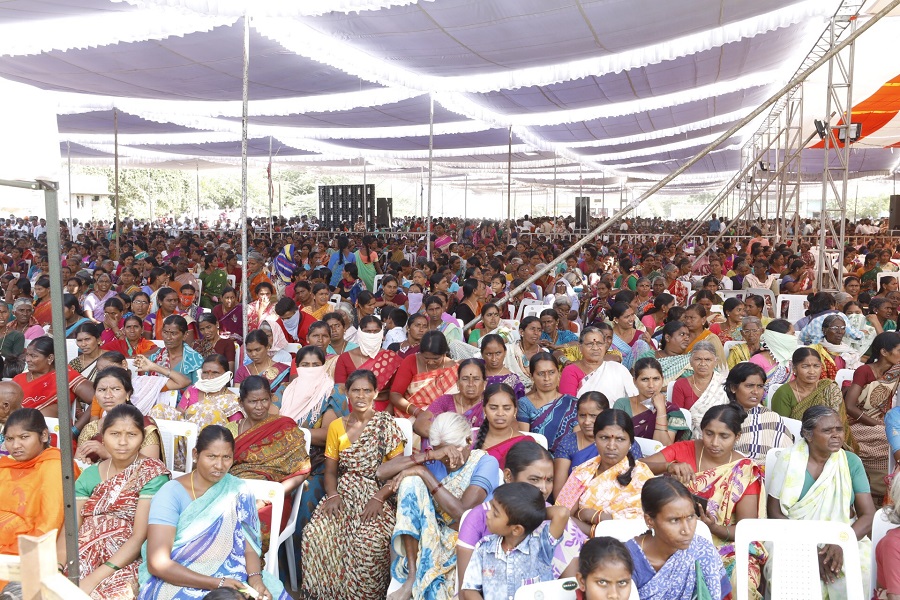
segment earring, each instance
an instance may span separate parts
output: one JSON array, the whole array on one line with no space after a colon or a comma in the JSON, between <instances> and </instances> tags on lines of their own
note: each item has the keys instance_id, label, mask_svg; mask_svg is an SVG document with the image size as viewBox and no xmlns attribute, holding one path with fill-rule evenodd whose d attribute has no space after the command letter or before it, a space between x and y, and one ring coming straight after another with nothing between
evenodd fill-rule
<instances>
[{"instance_id":1,"label":"earring","mask_svg":"<svg viewBox=\"0 0 900 600\"><path fill-rule=\"evenodd\" d=\"M655 537L655 531L653 527L651 527L650 530L651 537Z\"/></svg>"}]
</instances>

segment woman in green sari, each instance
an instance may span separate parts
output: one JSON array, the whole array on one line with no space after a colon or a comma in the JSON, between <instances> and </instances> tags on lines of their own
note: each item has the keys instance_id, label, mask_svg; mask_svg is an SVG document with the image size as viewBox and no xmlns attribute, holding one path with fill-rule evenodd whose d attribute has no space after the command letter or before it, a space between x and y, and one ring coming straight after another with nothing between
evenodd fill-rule
<instances>
[{"instance_id":1,"label":"woman in green sari","mask_svg":"<svg viewBox=\"0 0 900 600\"><path fill-rule=\"evenodd\" d=\"M376 238L370 234L363 237L361 247L355 252L356 258L355 264L357 265L358 276L363 282L368 290L374 293L376 292L374 281L376 275L382 272L378 260L377 252L375 248L376 244Z\"/></svg>"},{"instance_id":2,"label":"woman in green sari","mask_svg":"<svg viewBox=\"0 0 900 600\"><path fill-rule=\"evenodd\" d=\"M693 372L690 362L692 356L686 350L691 341L692 337L686 325L679 321L672 321L663 326L661 339L659 343L659 349L656 353L657 358L663 370L664 383L667 384L680 378L690 376Z\"/></svg>"},{"instance_id":3,"label":"woman in green sari","mask_svg":"<svg viewBox=\"0 0 900 600\"><path fill-rule=\"evenodd\" d=\"M200 301L200 306L204 308L211 309L219 303L224 290L228 283L227 274L223 269L219 268L215 255L209 254L204 259L204 270L199 274L198 279L202 285L202 291Z\"/></svg>"}]
</instances>

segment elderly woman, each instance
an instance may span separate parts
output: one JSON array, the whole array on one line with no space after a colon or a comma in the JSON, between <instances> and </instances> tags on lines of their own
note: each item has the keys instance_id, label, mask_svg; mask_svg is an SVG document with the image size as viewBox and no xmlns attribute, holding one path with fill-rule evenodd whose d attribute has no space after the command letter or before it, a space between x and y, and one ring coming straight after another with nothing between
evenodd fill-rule
<instances>
[{"instance_id":1,"label":"elderly woman","mask_svg":"<svg viewBox=\"0 0 900 600\"><path fill-rule=\"evenodd\" d=\"M580 334L580 360L567 364L562 371L559 384L559 391L564 394L578 397L591 390L601 391L605 394L618 395L631 395L635 392L631 375L627 368L607 356L612 338L611 326L603 324L599 327L588 326Z\"/></svg>"},{"instance_id":2,"label":"elderly woman","mask_svg":"<svg viewBox=\"0 0 900 600\"><path fill-rule=\"evenodd\" d=\"M391 386L390 402L398 413L407 414L414 417L427 408L439 397L450 392L457 384L457 367L455 362L447 356L449 349L446 339L442 333L433 330L427 332L422 339L418 353L405 357L397 371Z\"/></svg>"},{"instance_id":3,"label":"elderly woman","mask_svg":"<svg viewBox=\"0 0 900 600\"><path fill-rule=\"evenodd\" d=\"M691 366L693 371L691 375L677 380L673 388L672 401L678 407L690 410L692 415L692 421L698 425L703 416L708 409L714 406L727 403L728 399L724 391L725 375L715 369L716 360L715 349L713 345L706 342L696 344L691 355ZM694 427L694 434L699 433L699 429Z\"/></svg>"},{"instance_id":4,"label":"elderly woman","mask_svg":"<svg viewBox=\"0 0 900 600\"><path fill-rule=\"evenodd\" d=\"M392 544L397 556L391 568L392 575L403 585L394 598L451 598L455 595L456 539L460 520L464 512L484 502L498 485L499 464L483 450L472 450L471 424L463 416L455 413L444 413L435 417L430 429L431 450L409 456L397 456L379 466L375 476L380 480L390 480L390 487L397 492L397 518L392 537Z\"/></svg>"},{"instance_id":5,"label":"elderly woman","mask_svg":"<svg viewBox=\"0 0 900 600\"><path fill-rule=\"evenodd\" d=\"M562 354L567 347L576 345L578 340L578 336L570 330L566 330L560 329L559 325L560 321L559 314L555 309L545 309L540 314L540 320L542 331L539 344L545 349L557 354Z\"/></svg>"},{"instance_id":6,"label":"elderly woman","mask_svg":"<svg viewBox=\"0 0 900 600\"><path fill-rule=\"evenodd\" d=\"M801 439L793 448L779 456L768 479L768 518L819 521L838 521L851 525L859 541L863 574L863 594L869 589L871 542L869 538L875 508L863 463L855 454L842 449L845 433L841 417L831 408L824 406L813 406L806 410L802 418ZM842 580L843 556L839 546L827 544L819 550L818 558L823 598L847 598L846 584ZM776 543L774 553L779 552Z\"/></svg>"},{"instance_id":7,"label":"elderly woman","mask_svg":"<svg viewBox=\"0 0 900 600\"><path fill-rule=\"evenodd\" d=\"M90 293L85 296L83 303L83 309L86 317L95 321L95 322L102 323L103 308L108 300L115 297L117 293L112 287L112 283L109 274L103 273L98 276Z\"/></svg>"},{"instance_id":8,"label":"elderly woman","mask_svg":"<svg viewBox=\"0 0 900 600\"><path fill-rule=\"evenodd\" d=\"M730 402L738 405L748 414L742 425L741 433L735 445L735 450L753 459L759 463L764 462L766 453L773 448L782 447L790 447L794 441L779 414L763 406L765 374L759 365L747 362L739 364L729 372L724 385L726 394Z\"/></svg>"},{"instance_id":9,"label":"elderly woman","mask_svg":"<svg viewBox=\"0 0 900 600\"><path fill-rule=\"evenodd\" d=\"M436 416L448 412L462 414L469 422L472 428L479 428L485 419L482 401L486 386L487 374L482 360L471 358L462 361L458 368L458 393L441 395L425 410L418 414L413 427L414 431L423 438L429 438L431 424Z\"/></svg>"},{"instance_id":10,"label":"elderly woman","mask_svg":"<svg viewBox=\"0 0 900 600\"><path fill-rule=\"evenodd\" d=\"M727 365L729 369L734 367L739 362L749 361L752 356L761 349L760 341L763 330L762 322L758 317L752 316L744 316L741 321L741 330L743 340L730 348L727 358Z\"/></svg>"},{"instance_id":11,"label":"elderly woman","mask_svg":"<svg viewBox=\"0 0 900 600\"><path fill-rule=\"evenodd\" d=\"M31 298L18 298L13 303L13 321L6 326L10 332L15 331L23 335L26 342L33 340L46 335L44 330L35 319L33 315L33 307Z\"/></svg>"},{"instance_id":12,"label":"elderly woman","mask_svg":"<svg viewBox=\"0 0 900 600\"><path fill-rule=\"evenodd\" d=\"M849 327L843 314L838 314L827 315L821 322L823 336L820 342L811 345L819 354L823 364L821 378L834 380L838 371L845 369L855 370L862 364L860 353L844 342ZM808 327L813 326L812 322Z\"/></svg>"},{"instance_id":13,"label":"elderly woman","mask_svg":"<svg viewBox=\"0 0 900 600\"><path fill-rule=\"evenodd\" d=\"M662 330L659 343L659 349L656 353L656 357L661 365L665 382L668 383L691 374L692 370L690 360L692 355L686 351L691 339L691 335L686 325L680 321L674 320L665 324Z\"/></svg>"}]
</instances>

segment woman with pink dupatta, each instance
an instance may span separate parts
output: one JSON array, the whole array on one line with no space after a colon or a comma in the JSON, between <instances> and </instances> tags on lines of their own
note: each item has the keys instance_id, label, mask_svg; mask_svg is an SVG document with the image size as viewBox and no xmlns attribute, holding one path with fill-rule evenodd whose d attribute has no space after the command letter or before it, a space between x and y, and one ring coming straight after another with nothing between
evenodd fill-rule
<instances>
[{"instance_id":1,"label":"woman with pink dupatta","mask_svg":"<svg viewBox=\"0 0 900 600\"><path fill-rule=\"evenodd\" d=\"M390 401L394 407L395 413L414 417L427 408L440 396L457 392L457 369L455 361L449 358L449 345L442 332L431 330L423 336L418 353L405 358L398 369L391 387Z\"/></svg>"}]
</instances>

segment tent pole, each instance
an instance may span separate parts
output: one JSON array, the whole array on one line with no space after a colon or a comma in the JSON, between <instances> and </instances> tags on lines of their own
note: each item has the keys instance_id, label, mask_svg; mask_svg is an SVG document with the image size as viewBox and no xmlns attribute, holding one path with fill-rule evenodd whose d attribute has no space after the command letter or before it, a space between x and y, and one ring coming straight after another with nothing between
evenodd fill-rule
<instances>
[{"instance_id":1,"label":"tent pole","mask_svg":"<svg viewBox=\"0 0 900 600\"><path fill-rule=\"evenodd\" d=\"M71 166L71 157L70 142L67 140L67 159L68 181L68 187L67 192L68 194L69 218L68 228L70 240L75 241L72 235L73 222L72 199L72 187L71 183L72 179Z\"/></svg>"},{"instance_id":2,"label":"tent pole","mask_svg":"<svg viewBox=\"0 0 900 600\"><path fill-rule=\"evenodd\" d=\"M249 302L248 290L249 286L247 268L248 248L247 227L248 180L248 115L250 30L248 13L245 13L243 26L243 58L242 81L242 127L241 150L241 191L242 195L241 210L241 239L242 261L242 277L240 295L243 303ZM247 320L245 314L242 320L243 326L243 339L246 340L247 334Z\"/></svg>"},{"instance_id":3,"label":"tent pole","mask_svg":"<svg viewBox=\"0 0 900 600\"><path fill-rule=\"evenodd\" d=\"M270 241L273 237L272 211L274 200L274 188L272 183L273 179L272 164L272 137L270 134L269 139L269 157L267 177L267 187L268 207L269 235Z\"/></svg>"},{"instance_id":4,"label":"tent pole","mask_svg":"<svg viewBox=\"0 0 900 600\"><path fill-rule=\"evenodd\" d=\"M62 464L65 540L67 563L70 580L77 585L79 580L77 527L77 519L74 488L75 481L72 450L74 415L70 414L71 405L68 401L58 402L59 434L59 445L62 456ZM66 346L64 333L66 326L62 300L63 296L62 267L60 260L49 260L50 269L51 319L52 330L59 333L53 336L55 372L55 385L58 390L66 390L69 385L65 360L58 360L57 357L66 357ZM47 219L47 239L49 256L61 257L60 226L57 190L57 184L49 182L40 182L45 198L45 212Z\"/></svg>"},{"instance_id":5,"label":"tent pole","mask_svg":"<svg viewBox=\"0 0 900 600\"><path fill-rule=\"evenodd\" d=\"M433 160L433 132L434 104L433 95L429 94L430 104L430 117L429 140L429 155L428 164L429 168L428 183L428 206L426 230L426 248L427 260L431 261L432 256L431 249L431 233L432 211L432 182Z\"/></svg>"},{"instance_id":6,"label":"tent pole","mask_svg":"<svg viewBox=\"0 0 900 600\"><path fill-rule=\"evenodd\" d=\"M152 171L148 168L148 182L147 195L149 210L150 228L152 232L153 226L153 207L151 198L152 176Z\"/></svg>"},{"instance_id":7,"label":"tent pole","mask_svg":"<svg viewBox=\"0 0 900 600\"><path fill-rule=\"evenodd\" d=\"M511 186L511 156L512 134L512 126L510 125L508 129L508 153L507 176L507 217L508 221L512 221L512 209ZM508 243L511 243L512 237L512 228L510 225L507 234Z\"/></svg>"},{"instance_id":8,"label":"tent pole","mask_svg":"<svg viewBox=\"0 0 900 600\"><path fill-rule=\"evenodd\" d=\"M611 218L603 222L596 228L585 235L566 250L561 253L517 287L492 302L500 306L523 291L530 285L550 271L556 266L581 249L644 201L659 191L698 162L765 111L797 85L805 80L815 71L853 42L866 31L900 5L900 0L892 0L841 42L834 46L811 65L742 119L724 132L697 154L652 186L637 198L622 208ZM472 328L482 320L480 316L463 325L464 330Z\"/></svg>"},{"instance_id":9,"label":"tent pole","mask_svg":"<svg viewBox=\"0 0 900 600\"><path fill-rule=\"evenodd\" d=\"M555 229L557 214L557 171L558 157L556 153L554 153L554 168L553 191L553 215L554 229Z\"/></svg>"},{"instance_id":10,"label":"tent pole","mask_svg":"<svg viewBox=\"0 0 900 600\"><path fill-rule=\"evenodd\" d=\"M114 108L114 174L115 182L114 186L115 200L115 221L116 243L116 258L119 259L121 255L120 246L121 229L120 218L119 193L119 172L118 149L117 109Z\"/></svg>"},{"instance_id":11,"label":"tent pole","mask_svg":"<svg viewBox=\"0 0 900 600\"><path fill-rule=\"evenodd\" d=\"M363 157L363 216L364 226L367 231L369 222L368 220L367 189L367 160Z\"/></svg>"},{"instance_id":12,"label":"tent pole","mask_svg":"<svg viewBox=\"0 0 900 600\"><path fill-rule=\"evenodd\" d=\"M279 211L279 215L283 215L282 208L282 201L281 188L281 184L279 181L278 190Z\"/></svg>"},{"instance_id":13,"label":"tent pole","mask_svg":"<svg viewBox=\"0 0 900 600\"><path fill-rule=\"evenodd\" d=\"M468 176L466 173L465 177L464 198L464 219L467 219L467 202L468 180Z\"/></svg>"},{"instance_id":14,"label":"tent pole","mask_svg":"<svg viewBox=\"0 0 900 600\"><path fill-rule=\"evenodd\" d=\"M197 212L197 227L199 231L201 218L200 211L200 200L199 177L199 159L196 165L196 190Z\"/></svg>"}]
</instances>

